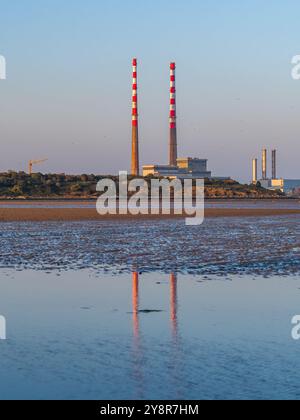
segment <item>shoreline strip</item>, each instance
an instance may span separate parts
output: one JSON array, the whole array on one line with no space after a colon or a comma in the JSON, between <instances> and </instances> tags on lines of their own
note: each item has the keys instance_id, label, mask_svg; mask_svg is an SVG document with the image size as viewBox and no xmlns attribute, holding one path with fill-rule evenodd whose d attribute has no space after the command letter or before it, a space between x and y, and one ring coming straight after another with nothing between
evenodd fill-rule
<instances>
[{"instance_id":1,"label":"shoreline strip","mask_svg":"<svg viewBox=\"0 0 300 420\"><path fill-rule=\"evenodd\" d=\"M110 221L115 220L119 221L126 220L162 220L179 218L180 219L186 216L168 215L142 215L138 216L126 215L115 215L100 216L95 209L83 208L0 208L0 222L28 222L51 221L81 221L98 220L103 221L108 220ZM209 208L205 210L205 218L232 217L268 217L294 215L300 215L300 209L249 209L233 209L221 208L213 209Z\"/></svg>"}]
</instances>

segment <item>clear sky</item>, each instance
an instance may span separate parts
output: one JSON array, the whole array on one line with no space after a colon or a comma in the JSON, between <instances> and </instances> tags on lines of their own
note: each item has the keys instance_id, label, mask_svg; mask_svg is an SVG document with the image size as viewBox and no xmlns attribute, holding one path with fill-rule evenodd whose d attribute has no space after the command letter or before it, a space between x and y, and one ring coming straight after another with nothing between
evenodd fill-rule
<instances>
[{"instance_id":1,"label":"clear sky","mask_svg":"<svg viewBox=\"0 0 300 420\"><path fill-rule=\"evenodd\" d=\"M215 175L229 175L240 180L249 181L251 177L251 159L259 154L263 146L279 148L279 176L300 178L299 162L300 148L300 82L291 78L291 58L300 53L299 30L300 0L148 0L74 0L70 1L52 0L1 0L0 5L0 54L6 56L8 80L0 82L0 170L14 169L25 170L29 159L48 157L48 161L39 169L50 172L89 173L113 173L130 168L131 116L131 60L135 55L139 60L140 134L142 164L167 163L168 145L169 61L177 62L177 74L179 155L208 158L210 168Z\"/></svg>"}]
</instances>

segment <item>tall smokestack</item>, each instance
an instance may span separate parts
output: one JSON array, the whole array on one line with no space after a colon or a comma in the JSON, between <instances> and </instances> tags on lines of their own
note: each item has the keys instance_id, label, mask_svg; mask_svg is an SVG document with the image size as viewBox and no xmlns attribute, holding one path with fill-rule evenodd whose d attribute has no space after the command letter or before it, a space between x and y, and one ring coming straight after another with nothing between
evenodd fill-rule
<instances>
[{"instance_id":1,"label":"tall smokestack","mask_svg":"<svg viewBox=\"0 0 300 420\"><path fill-rule=\"evenodd\" d=\"M267 179L267 150L265 149L263 149L262 156L262 179L265 180Z\"/></svg>"},{"instance_id":2,"label":"tall smokestack","mask_svg":"<svg viewBox=\"0 0 300 420\"><path fill-rule=\"evenodd\" d=\"M137 59L133 59L133 74L132 97L132 156L131 171L132 175L137 176L139 175L139 148L138 125L138 95L137 90L138 92L137 79Z\"/></svg>"},{"instance_id":3,"label":"tall smokestack","mask_svg":"<svg viewBox=\"0 0 300 420\"><path fill-rule=\"evenodd\" d=\"M277 179L277 152L276 150L272 150L272 179Z\"/></svg>"},{"instance_id":4,"label":"tall smokestack","mask_svg":"<svg viewBox=\"0 0 300 420\"><path fill-rule=\"evenodd\" d=\"M176 64L171 62L170 67L170 132L169 155L169 162L170 166L177 166L177 138L176 115Z\"/></svg>"},{"instance_id":5,"label":"tall smokestack","mask_svg":"<svg viewBox=\"0 0 300 420\"><path fill-rule=\"evenodd\" d=\"M258 159L253 159L252 164L252 175L253 173L252 180L253 184L256 184L258 180Z\"/></svg>"}]
</instances>

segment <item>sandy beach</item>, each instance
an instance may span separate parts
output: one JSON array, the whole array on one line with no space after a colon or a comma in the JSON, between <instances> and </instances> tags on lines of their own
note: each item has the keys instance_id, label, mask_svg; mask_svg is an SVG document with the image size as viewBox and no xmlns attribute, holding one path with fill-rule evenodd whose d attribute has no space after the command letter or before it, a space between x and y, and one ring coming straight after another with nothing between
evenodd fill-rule
<instances>
[{"instance_id":1,"label":"sandy beach","mask_svg":"<svg viewBox=\"0 0 300 420\"><path fill-rule=\"evenodd\" d=\"M34 206L22 208L15 207L11 208L7 207L3 203L0 207L0 222L29 221L70 221L93 220L107 220L105 219L127 220L139 218L148 219L158 219L179 218L184 216L165 215L167 216L158 215L136 216L129 215L125 216L116 215L100 216L94 208L64 208L61 202L62 207L50 208L35 208ZM300 209L253 208L209 208L205 210L205 218L228 217L268 217L300 214Z\"/></svg>"}]
</instances>

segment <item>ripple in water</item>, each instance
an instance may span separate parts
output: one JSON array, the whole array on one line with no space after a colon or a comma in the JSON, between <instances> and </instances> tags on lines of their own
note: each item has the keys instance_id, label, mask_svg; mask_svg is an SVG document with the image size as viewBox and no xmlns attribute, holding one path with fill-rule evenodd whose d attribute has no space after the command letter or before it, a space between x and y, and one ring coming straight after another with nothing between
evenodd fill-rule
<instances>
[{"instance_id":1,"label":"ripple in water","mask_svg":"<svg viewBox=\"0 0 300 420\"><path fill-rule=\"evenodd\" d=\"M0 268L13 268L18 270L29 269L49 271L56 270L79 270L88 268L100 273L107 272L117 273L128 272L137 267L140 272L158 271L220 276L232 274L270 275L296 275L300 273L300 246L299 215L270 218L237 218L207 219L201 227L186 227L183 220L141 221L116 221L16 223L0 223Z\"/></svg>"}]
</instances>

